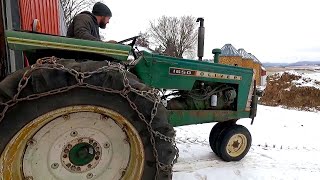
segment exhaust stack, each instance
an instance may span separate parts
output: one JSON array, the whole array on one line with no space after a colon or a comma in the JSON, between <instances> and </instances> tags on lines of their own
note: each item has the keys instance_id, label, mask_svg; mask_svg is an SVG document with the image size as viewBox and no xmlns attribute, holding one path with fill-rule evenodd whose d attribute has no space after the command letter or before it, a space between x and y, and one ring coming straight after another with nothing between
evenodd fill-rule
<instances>
[{"instance_id":1,"label":"exhaust stack","mask_svg":"<svg viewBox=\"0 0 320 180\"><path fill-rule=\"evenodd\" d=\"M200 22L200 25L198 31L198 56L200 61L202 61L202 60L204 53L204 38L205 32L204 23L204 19L202 18L198 18L196 22Z\"/></svg>"}]
</instances>

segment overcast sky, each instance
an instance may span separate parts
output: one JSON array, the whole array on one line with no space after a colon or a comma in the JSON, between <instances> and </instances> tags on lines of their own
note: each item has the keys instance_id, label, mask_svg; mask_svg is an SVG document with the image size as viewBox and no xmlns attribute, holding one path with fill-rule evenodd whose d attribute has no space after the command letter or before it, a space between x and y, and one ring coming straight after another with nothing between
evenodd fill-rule
<instances>
[{"instance_id":1,"label":"overcast sky","mask_svg":"<svg viewBox=\"0 0 320 180\"><path fill-rule=\"evenodd\" d=\"M230 43L238 49L243 48L248 52L252 52L261 62L294 62L302 60L320 60L320 1L314 0L156 0L101 0L111 8L113 15L108 25L106 30L101 30L108 40L113 39L119 41L126 38L137 35L140 31L144 32L148 29L150 20L155 20L163 15L172 16L176 16L191 15L195 17L204 17L205 21L204 24L206 29L205 42L205 58L212 58L211 50L214 48L220 48L225 44Z\"/></svg>"}]
</instances>

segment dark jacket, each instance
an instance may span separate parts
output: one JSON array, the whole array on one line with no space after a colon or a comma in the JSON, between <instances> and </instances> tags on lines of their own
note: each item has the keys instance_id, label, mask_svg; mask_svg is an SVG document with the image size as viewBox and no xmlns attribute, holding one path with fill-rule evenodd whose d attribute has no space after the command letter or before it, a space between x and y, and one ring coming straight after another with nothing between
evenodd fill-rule
<instances>
[{"instance_id":1,"label":"dark jacket","mask_svg":"<svg viewBox=\"0 0 320 180\"><path fill-rule=\"evenodd\" d=\"M99 26L96 18L91 12L85 11L75 16L72 22L68 28L67 35L67 37L75 38L79 39L92 40L97 41L101 41L99 33Z\"/></svg>"}]
</instances>

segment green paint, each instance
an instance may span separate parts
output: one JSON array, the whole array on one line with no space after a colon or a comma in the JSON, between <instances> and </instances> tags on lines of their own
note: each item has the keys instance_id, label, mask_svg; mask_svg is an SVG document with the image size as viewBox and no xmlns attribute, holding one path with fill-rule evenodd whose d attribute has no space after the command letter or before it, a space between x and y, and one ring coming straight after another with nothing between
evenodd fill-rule
<instances>
[{"instance_id":1,"label":"green paint","mask_svg":"<svg viewBox=\"0 0 320 180\"><path fill-rule=\"evenodd\" d=\"M194 84L197 80L201 81L225 83L234 84L238 85L237 104L237 111L245 111L246 106L249 92L252 82L253 70L245 68L225 65L200 61L176 58L154 54L144 52L144 53L137 65L135 67L135 71L137 76L146 84L152 87L159 88L169 89L190 90L192 89ZM223 79L213 78L200 77L175 75L169 75L169 67L181 68L207 72L241 76L242 80Z\"/></svg>"},{"instance_id":2,"label":"green paint","mask_svg":"<svg viewBox=\"0 0 320 180\"><path fill-rule=\"evenodd\" d=\"M170 110L168 111L169 119L169 123L175 127L180 126L188 125L205 123L216 122L221 122L231 120L236 120L242 118L248 118L250 113L251 112L238 111L218 110Z\"/></svg>"},{"instance_id":3,"label":"green paint","mask_svg":"<svg viewBox=\"0 0 320 180\"><path fill-rule=\"evenodd\" d=\"M253 78L253 70L245 68L226 65L217 63L221 49L214 49L213 52L215 55L215 63L170 57L157 54L151 54L146 52L138 59L138 63L134 68L134 72L141 80L145 84L155 88L187 90L192 90L196 81L231 84L236 85L237 89L237 111L211 110L189 110L169 111L169 121L174 126L179 126L193 124L212 122L217 121L217 122L249 117L252 118L255 116L256 108L256 103L255 98L251 106L251 112L246 107L249 93ZM14 50L19 50L31 52L38 49L55 49L71 51L86 52L94 54L100 54L112 57L123 61L127 60L131 47L126 45L105 43L101 42L76 39L32 33L12 31L6 31L6 36L9 47ZM77 155L83 147L87 146L85 143L75 147L70 153L70 157L75 164L85 164L93 159L91 154L83 157L78 157ZM170 68L179 69L184 69L183 73L178 73L170 74ZM204 106L203 102L196 102L196 108L200 109Z\"/></svg>"},{"instance_id":4,"label":"green paint","mask_svg":"<svg viewBox=\"0 0 320 180\"><path fill-rule=\"evenodd\" d=\"M116 59L124 61L127 60L131 47L126 45L118 44L107 43L98 41L93 41L77 39L56 36L24 32L14 31L5 31L8 44L10 49L15 50L29 51L37 49L54 49L75 51L92 53L104 55L112 57Z\"/></svg>"},{"instance_id":5,"label":"green paint","mask_svg":"<svg viewBox=\"0 0 320 180\"><path fill-rule=\"evenodd\" d=\"M213 49L212 52L214 55L214 63L219 63L219 57L221 53L221 49Z\"/></svg>"},{"instance_id":6,"label":"green paint","mask_svg":"<svg viewBox=\"0 0 320 180\"><path fill-rule=\"evenodd\" d=\"M88 164L94 159L95 155L95 151L93 146L87 143L82 143L78 144L71 149L69 153L69 158L71 163L77 166L83 166Z\"/></svg>"}]
</instances>

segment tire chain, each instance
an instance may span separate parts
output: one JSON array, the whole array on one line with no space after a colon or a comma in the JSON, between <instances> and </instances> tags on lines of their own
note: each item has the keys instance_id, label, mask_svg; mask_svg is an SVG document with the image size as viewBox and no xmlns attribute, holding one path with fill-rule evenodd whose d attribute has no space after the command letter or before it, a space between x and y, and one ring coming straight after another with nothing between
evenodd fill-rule
<instances>
[{"instance_id":1,"label":"tire chain","mask_svg":"<svg viewBox=\"0 0 320 180\"><path fill-rule=\"evenodd\" d=\"M127 77L127 71L123 65L119 63L114 63L107 61L108 65L97 69L97 70L89 72L79 72L74 69L67 68L63 65L58 63L59 58L53 57L46 57L40 59L26 71L19 82L17 90L18 90L11 100L7 101L6 103L0 102L0 105L4 108L0 114L0 122L1 122L9 108L14 106L18 103L24 101L29 101L56 94L64 93L76 88L86 88L104 92L109 93L118 94L127 100L130 106L138 115L140 119L145 123L150 134L150 141L153 147L153 154L155 158L156 162L156 170L155 180L157 180L157 177L161 171L165 172L168 176L172 176L172 172L173 164L176 163L179 156L179 151L176 145L175 137L171 138L157 131L153 130L152 125L153 120L157 113L158 106L161 102L161 98L157 89L153 89L146 91L136 89L131 86ZM26 97L20 98L19 97L20 94L27 85L32 73L38 70L44 70L55 70L67 72L75 77L77 84L52 90L46 92L35 94L30 95ZM116 90L99 86L92 85L84 82L84 80L90 77L95 74L103 73L111 71L117 71L121 73L123 77L124 90ZM155 137L168 142L175 148L176 152L174 160L169 164L164 164L159 161L158 153L156 147ZM151 112L151 118L149 124L145 117L138 109L135 103L131 101L128 95L131 91L155 103Z\"/></svg>"}]
</instances>

